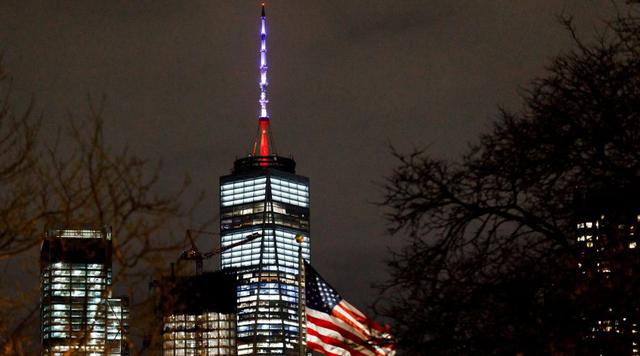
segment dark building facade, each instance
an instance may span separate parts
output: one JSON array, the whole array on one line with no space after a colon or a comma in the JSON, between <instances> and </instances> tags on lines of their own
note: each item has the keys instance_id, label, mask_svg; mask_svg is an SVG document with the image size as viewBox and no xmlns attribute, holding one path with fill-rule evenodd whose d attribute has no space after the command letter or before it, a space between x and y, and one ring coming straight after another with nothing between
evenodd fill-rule
<instances>
[{"instance_id":1,"label":"dark building facade","mask_svg":"<svg viewBox=\"0 0 640 356\"><path fill-rule=\"evenodd\" d=\"M159 309L162 317L162 354L168 356L203 355L236 355L236 276L232 268L224 271L212 272L206 272L198 275L180 276L173 275L163 278L158 285L160 289Z\"/></svg>"},{"instance_id":2,"label":"dark building facade","mask_svg":"<svg viewBox=\"0 0 640 356\"><path fill-rule=\"evenodd\" d=\"M640 225L640 195L636 189L613 188L601 191L591 191L580 199L577 210L579 218L576 224L576 242L578 249L578 299L582 304L582 318L584 322L585 352L596 355L640 355L640 303L637 298L640 287L636 281L640 262L640 243L638 232Z\"/></svg>"},{"instance_id":3,"label":"dark building facade","mask_svg":"<svg viewBox=\"0 0 640 356\"><path fill-rule=\"evenodd\" d=\"M128 298L112 298L112 245L111 232L106 229L56 229L48 231L42 244L40 258L41 284L41 331L42 355L128 355Z\"/></svg>"}]
</instances>

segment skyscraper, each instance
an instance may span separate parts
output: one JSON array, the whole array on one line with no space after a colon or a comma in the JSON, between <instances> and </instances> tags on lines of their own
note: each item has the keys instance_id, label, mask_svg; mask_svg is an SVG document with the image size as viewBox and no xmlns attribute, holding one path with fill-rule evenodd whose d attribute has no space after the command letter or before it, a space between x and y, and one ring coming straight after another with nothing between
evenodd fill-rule
<instances>
[{"instance_id":1,"label":"skyscraper","mask_svg":"<svg viewBox=\"0 0 640 356\"><path fill-rule=\"evenodd\" d=\"M112 298L112 239L110 231L106 229L54 229L47 232L41 248L40 262L41 272L41 327L42 355L60 356L69 354L78 355L128 355L128 298Z\"/></svg>"},{"instance_id":2,"label":"skyscraper","mask_svg":"<svg viewBox=\"0 0 640 356\"><path fill-rule=\"evenodd\" d=\"M231 174L220 178L220 239L223 247L237 242L252 233L261 233L261 238L221 253L221 269L237 268L236 304L237 322L237 355L299 355L299 333L304 334L304 327L299 329L299 309L298 286L299 268L297 235L303 235L302 254L306 260L310 260L309 197L309 179L295 174L295 160L277 154L271 133L270 120L267 109L267 90L266 21L264 5L262 9L260 36L260 104L257 133L248 157L236 160Z\"/></svg>"}]
</instances>

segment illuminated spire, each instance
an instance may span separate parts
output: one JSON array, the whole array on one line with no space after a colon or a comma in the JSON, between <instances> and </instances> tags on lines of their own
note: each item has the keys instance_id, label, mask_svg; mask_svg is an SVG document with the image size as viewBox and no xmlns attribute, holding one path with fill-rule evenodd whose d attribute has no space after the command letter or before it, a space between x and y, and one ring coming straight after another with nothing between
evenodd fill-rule
<instances>
[{"instance_id":1,"label":"illuminated spire","mask_svg":"<svg viewBox=\"0 0 640 356\"><path fill-rule=\"evenodd\" d=\"M275 149L271 135L270 129L269 118L267 110L267 105L268 101L266 92L268 84L267 79L267 69L266 44L266 23L265 4L262 2L261 22L260 37L261 41L260 54L260 79L259 83L260 91L260 109L258 130L251 153L252 156L269 156L275 154Z\"/></svg>"},{"instance_id":2,"label":"illuminated spire","mask_svg":"<svg viewBox=\"0 0 640 356\"><path fill-rule=\"evenodd\" d=\"M266 41L266 24L265 5L266 4L262 3L261 28L261 37L260 60L260 80L259 85L261 90L259 104L260 102L260 117L268 117L267 109L267 105L268 101L266 92L268 84L267 79L267 64Z\"/></svg>"}]
</instances>

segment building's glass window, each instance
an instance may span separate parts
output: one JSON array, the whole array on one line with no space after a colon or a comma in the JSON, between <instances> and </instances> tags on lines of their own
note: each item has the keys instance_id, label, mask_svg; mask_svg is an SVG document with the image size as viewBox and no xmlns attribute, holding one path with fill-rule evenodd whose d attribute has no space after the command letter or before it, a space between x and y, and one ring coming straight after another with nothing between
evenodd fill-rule
<instances>
[{"instance_id":1,"label":"building's glass window","mask_svg":"<svg viewBox=\"0 0 640 356\"><path fill-rule=\"evenodd\" d=\"M164 317L163 326L163 355L167 356L182 355L235 355L236 337L236 331L235 314L225 314L213 312L209 312L198 315L176 314Z\"/></svg>"},{"instance_id":2,"label":"building's glass window","mask_svg":"<svg viewBox=\"0 0 640 356\"><path fill-rule=\"evenodd\" d=\"M304 207L309 207L309 190L308 186L293 181L272 177L271 180L271 191L273 200Z\"/></svg>"},{"instance_id":3,"label":"building's glass window","mask_svg":"<svg viewBox=\"0 0 640 356\"><path fill-rule=\"evenodd\" d=\"M239 268L237 287L237 355L288 354L296 349L298 333L298 244L294 237L299 234L305 237L302 247L303 258L310 260L309 215L309 189L307 180L276 174L269 174L264 176L223 182L221 189L221 246L227 246L239 242L252 233L261 233L261 237L248 243L223 252L221 258L221 268Z\"/></svg>"},{"instance_id":4,"label":"building's glass window","mask_svg":"<svg viewBox=\"0 0 640 356\"><path fill-rule=\"evenodd\" d=\"M221 203L223 207L226 206L248 203L265 199L266 189L266 177L259 177L261 178L256 178L232 182L225 184L221 187Z\"/></svg>"}]
</instances>

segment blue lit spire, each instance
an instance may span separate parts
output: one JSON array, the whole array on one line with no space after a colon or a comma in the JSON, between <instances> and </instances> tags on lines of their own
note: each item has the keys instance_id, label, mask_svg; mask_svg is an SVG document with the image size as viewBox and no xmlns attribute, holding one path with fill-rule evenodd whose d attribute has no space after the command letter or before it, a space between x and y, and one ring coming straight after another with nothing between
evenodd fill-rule
<instances>
[{"instance_id":1,"label":"blue lit spire","mask_svg":"<svg viewBox=\"0 0 640 356\"><path fill-rule=\"evenodd\" d=\"M268 86L267 77L267 69L266 42L266 24L265 5L263 1L262 5L261 26L261 38L260 61L260 80L259 85L261 90L259 103L261 108L260 114L260 118L268 118L267 107L268 100L266 91Z\"/></svg>"}]
</instances>

